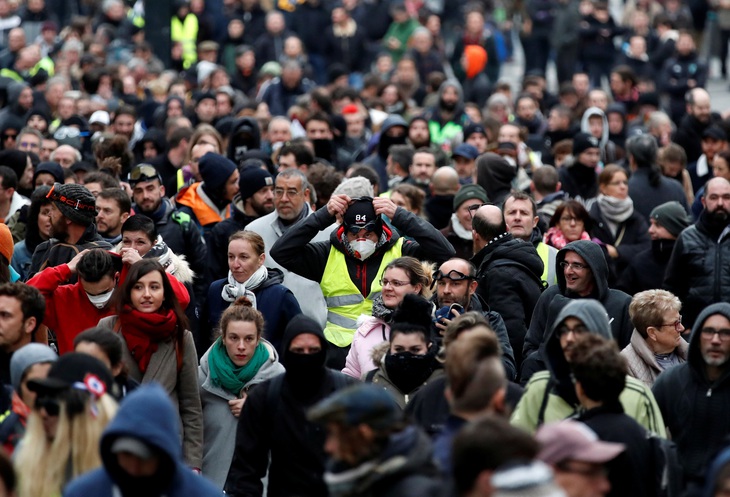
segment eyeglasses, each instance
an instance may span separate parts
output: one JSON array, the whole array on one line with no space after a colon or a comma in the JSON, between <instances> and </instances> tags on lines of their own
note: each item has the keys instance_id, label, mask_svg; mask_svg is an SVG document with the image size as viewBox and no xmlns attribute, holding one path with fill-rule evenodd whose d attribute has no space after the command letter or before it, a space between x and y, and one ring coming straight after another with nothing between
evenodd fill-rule
<instances>
[{"instance_id":1,"label":"eyeglasses","mask_svg":"<svg viewBox=\"0 0 730 497\"><path fill-rule=\"evenodd\" d=\"M584 325L581 324L574 327L570 328L566 326L562 326L558 328L557 333L558 337L572 333L575 335L580 335L588 332L588 328Z\"/></svg>"},{"instance_id":2,"label":"eyeglasses","mask_svg":"<svg viewBox=\"0 0 730 497\"><path fill-rule=\"evenodd\" d=\"M58 129L53 135L56 140L62 140L68 138L87 137L91 134L87 131L82 131L76 127L70 126L66 126Z\"/></svg>"},{"instance_id":3,"label":"eyeglasses","mask_svg":"<svg viewBox=\"0 0 730 497\"><path fill-rule=\"evenodd\" d=\"M472 219L474 215L479 208L483 206L490 205L492 205L488 203L483 203L479 204L475 204L468 207L467 209L470 214L470 215Z\"/></svg>"},{"instance_id":4,"label":"eyeglasses","mask_svg":"<svg viewBox=\"0 0 730 497\"><path fill-rule=\"evenodd\" d=\"M680 332L683 330L682 321L682 316L680 315L678 319L675 322L662 324L658 327L662 327L673 326L675 329L675 331Z\"/></svg>"},{"instance_id":5,"label":"eyeglasses","mask_svg":"<svg viewBox=\"0 0 730 497\"><path fill-rule=\"evenodd\" d=\"M286 196L292 198L292 197L296 197L304 193L300 191L295 189L288 189L286 190L282 188L275 188L274 190L274 194L276 198L283 198L286 193Z\"/></svg>"},{"instance_id":6,"label":"eyeglasses","mask_svg":"<svg viewBox=\"0 0 730 497\"><path fill-rule=\"evenodd\" d=\"M55 397L46 396L40 397L40 396L36 398L35 404L35 408L38 410L44 409L48 415L54 417L59 415L60 411L60 405L59 400Z\"/></svg>"},{"instance_id":7,"label":"eyeglasses","mask_svg":"<svg viewBox=\"0 0 730 497\"><path fill-rule=\"evenodd\" d=\"M565 261L561 261L560 265L564 270L572 267L573 269L577 271L581 271L586 269L589 267L585 264L579 263L573 263Z\"/></svg>"},{"instance_id":8,"label":"eyeglasses","mask_svg":"<svg viewBox=\"0 0 730 497\"><path fill-rule=\"evenodd\" d=\"M161 181L159 174L156 169L152 165L148 164L139 164L132 169L128 176L128 183L134 183L144 181L148 181L152 180L157 179Z\"/></svg>"},{"instance_id":9,"label":"eyeglasses","mask_svg":"<svg viewBox=\"0 0 730 497\"><path fill-rule=\"evenodd\" d=\"M95 203L90 204L86 203L82 203L82 201L78 199L72 199L56 191L56 188L62 185L59 183L55 183L47 195L46 198L56 202L62 203L76 210L93 212L94 216L96 216L96 208Z\"/></svg>"},{"instance_id":10,"label":"eyeglasses","mask_svg":"<svg viewBox=\"0 0 730 497\"><path fill-rule=\"evenodd\" d=\"M439 281L445 279L456 281L471 280L476 279L472 276L466 275L456 270L452 270L445 274L441 270L437 270L433 275L434 281Z\"/></svg>"},{"instance_id":11,"label":"eyeglasses","mask_svg":"<svg viewBox=\"0 0 730 497\"><path fill-rule=\"evenodd\" d=\"M701 328L701 335L705 338L712 339L716 334L720 336L721 341L726 341L730 340L730 329L718 329L707 327L709 328Z\"/></svg>"},{"instance_id":12,"label":"eyeglasses","mask_svg":"<svg viewBox=\"0 0 730 497\"><path fill-rule=\"evenodd\" d=\"M347 231L355 235L357 235L363 228L367 232L373 232L377 230L378 222L372 221L364 225L352 225L347 227Z\"/></svg>"},{"instance_id":13,"label":"eyeglasses","mask_svg":"<svg viewBox=\"0 0 730 497\"><path fill-rule=\"evenodd\" d=\"M33 142L30 142L22 141L19 143L19 147L21 147L33 149L39 149L39 145L37 143Z\"/></svg>"},{"instance_id":14,"label":"eyeglasses","mask_svg":"<svg viewBox=\"0 0 730 497\"><path fill-rule=\"evenodd\" d=\"M410 285L412 283L409 281L405 281L393 280L382 278L380 282L381 287L384 288L389 285L393 287L394 288L399 288L406 285Z\"/></svg>"},{"instance_id":15,"label":"eyeglasses","mask_svg":"<svg viewBox=\"0 0 730 497\"><path fill-rule=\"evenodd\" d=\"M574 216L561 216L560 219L561 222L569 223L576 222L574 223L582 222L582 220Z\"/></svg>"}]
</instances>

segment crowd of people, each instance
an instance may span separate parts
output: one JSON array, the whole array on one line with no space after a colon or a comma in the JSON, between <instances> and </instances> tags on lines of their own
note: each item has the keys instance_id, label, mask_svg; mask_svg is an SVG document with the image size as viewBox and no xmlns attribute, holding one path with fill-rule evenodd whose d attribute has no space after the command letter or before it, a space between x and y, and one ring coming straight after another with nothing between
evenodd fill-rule
<instances>
[{"instance_id":1,"label":"crowd of people","mask_svg":"<svg viewBox=\"0 0 730 497\"><path fill-rule=\"evenodd\" d=\"M720 57L720 77L727 77L730 2L628 0L618 9L600 0L528 0L509 2L421 0L173 0L169 22L170 43L153 44L159 6L140 1L0 0L0 496L146 496L331 497L415 496L720 497L730 488L730 292L730 117L717 113L708 90L709 55ZM502 67L514 63L518 43L525 57L520 82L502 79Z\"/></svg>"}]
</instances>

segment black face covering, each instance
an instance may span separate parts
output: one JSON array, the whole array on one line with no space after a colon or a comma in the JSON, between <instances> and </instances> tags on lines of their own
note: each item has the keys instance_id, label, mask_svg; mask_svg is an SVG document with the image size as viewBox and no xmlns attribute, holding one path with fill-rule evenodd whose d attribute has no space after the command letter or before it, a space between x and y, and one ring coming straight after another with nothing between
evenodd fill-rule
<instances>
[{"instance_id":1,"label":"black face covering","mask_svg":"<svg viewBox=\"0 0 730 497\"><path fill-rule=\"evenodd\" d=\"M433 356L430 352L425 355L417 355L410 352L401 352L393 354L389 352L385 358L385 368L389 378L398 388L402 393L407 394L411 392L424 383L432 373L434 368L434 360Z\"/></svg>"},{"instance_id":2,"label":"black face covering","mask_svg":"<svg viewBox=\"0 0 730 497\"><path fill-rule=\"evenodd\" d=\"M333 153L333 144L332 140L324 139L313 139L312 142L314 149L314 156L325 159L331 162Z\"/></svg>"},{"instance_id":3,"label":"black face covering","mask_svg":"<svg viewBox=\"0 0 730 497\"><path fill-rule=\"evenodd\" d=\"M389 148L393 145L402 145L406 143L407 139L407 132L402 135L394 137L393 136L389 136L385 133L380 136L378 147L378 152L381 157L386 158L388 154Z\"/></svg>"},{"instance_id":4,"label":"black face covering","mask_svg":"<svg viewBox=\"0 0 730 497\"><path fill-rule=\"evenodd\" d=\"M441 99L440 98L439 105L443 110L444 110L448 112L453 112L458 104L458 102L446 102L445 100Z\"/></svg>"},{"instance_id":5,"label":"black face covering","mask_svg":"<svg viewBox=\"0 0 730 497\"><path fill-rule=\"evenodd\" d=\"M121 492L124 497L158 497L165 494L171 484L175 470L173 463L166 457L162 457L158 469L154 475L133 477L124 471L121 467L117 467L116 471L118 478L114 479Z\"/></svg>"},{"instance_id":6,"label":"black face covering","mask_svg":"<svg viewBox=\"0 0 730 497\"><path fill-rule=\"evenodd\" d=\"M326 373L325 363L326 359L326 349L324 349L314 354L305 354L295 353L287 350L284 355L284 362L286 369L286 380L292 386L295 396L306 398L311 396L317 392Z\"/></svg>"}]
</instances>

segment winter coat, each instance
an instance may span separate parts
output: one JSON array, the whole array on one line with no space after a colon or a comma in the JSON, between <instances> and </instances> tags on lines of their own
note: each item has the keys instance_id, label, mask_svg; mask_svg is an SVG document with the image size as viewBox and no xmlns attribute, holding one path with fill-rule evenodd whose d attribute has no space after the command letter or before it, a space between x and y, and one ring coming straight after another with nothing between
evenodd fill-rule
<instances>
[{"instance_id":1,"label":"winter coat","mask_svg":"<svg viewBox=\"0 0 730 497\"><path fill-rule=\"evenodd\" d=\"M279 78L275 78L266 88L261 96L260 100L267 103L272 116L285 116L288 109L295 104L297 99L311 91L314 87L314 83L304 77L295 88L287 88Z\"/></svg>"},{"instance_id":2,"label":"winter coat","mask_svg":"<svg viewBox=\"0 0 730 497\"><path fill-rule=\"evenodd\" d=\"M390 346L389 342L378 346L372 351L371 360L371 364L376 367L375 371L371 371L364 379L367 381L377 385L389 392L396 401L401 409L404 409L414 395L422 388L436 378L444 375L444 371L442 367L436 367L428 378L420 385L410 392L403 392L393 381L389 376L384 364L384 360ZM433 362L436 363L435 357Z\"/></svg>"},{"instance_id":3,"label":"winter coat","mask_svg":"<svg viewBox=\"0 0 730 497\"><path fill-rule=\"evenodd\" d=\"M116 329L118 315L107 317L99 321L98 326L117 332L124 343L122 360L128 371L129 377L141 383L155 382L160 384L170 397L177 410L179 420L176 424L182 429L177 439L181 440L186 463L193 468L202 468L203 436L203 427L202 410L197 380L197 370L198 360L192 333L186 330L184 334L182 367L178 371L175 344L172 340L159 343L157 350L153 353L146 371L142 373L128 346L120 329Z\"/></svg>"},{"instance_id":4,"label":"winter coat","mask_svg":"<svg viewBox=\"0 0 730 497\"><path fill-rule=\"evenodd\" d=\"M699 56L694 51L688 55L684 56L678 55L666 61L658 79L660 83L659 89L667 94L670 99L670 107L672 112L671 116L680 116L684 115L685 109L685 94L694 87L703 88L706 86L708 75L708 69L706 64L700 60ZM688 84L689 80L694 80L696 85L692 86Z\"/></svg>"},{"instance_id":5,"label":"winter coat","mask_svg":"<svg viewBox=\"0 0 730 497\"><path fill-rule=\"evenodd\" d=\"M666 269L664 287L676 295L683 303L682 313L686 323L693 327L696 318L705 307L714 302L730 302L730 237L726 235L720 238L723 227L712 228L705 210L698 222L682 231L677 239Z\"/></svg>"},{"instance_id":6,"label":"winter coat","mask_svg":"<svg viewBox=\"0 0 730 497\"><path fill-rule=\"evenodd\" d=\"M37 247L33 255L30 269L27 276L31 277L47 267L54 267L69 262L80 252L86 249L97 248L102 248L106 250L112 250L112 245L107 242L97 233L95 225L91 224L86 229L81 238L74 245L66 243L54 238L43 242ZM77 279L75 277L69 282L73 282Z\"/></svg>"},{"instance_id":7,"label":"winter coat","mask_svg":"<svg viewBox=\"0 0 730 497\"><path fill-rule=\"evenodd\" d=\"M138 389L127 397L116 416L107 427L101 439L101 453L103 467L84 474L73 481L64 489L63 497L106 497L121 496L116 483L130 477L119 466L116 455L112 451L113 444L119 437L132 437L137 438L154 447L158 450L162 458L173 464L174 470L171 483L164 491L165 497L184 497L194 495L198 497L222 496L222 492L204 478L194 474L185 464L182 457L175 408L167 398L163 389L155 385L148 385Z\"/></svg>"},{"instance_id":8,"label":"winter coat","mask_svg":"<svg viewBox=\"0 0 730 497\"><path fill-rule=\"evenodd\" d=\"M685 484L702 484L707 467L713 455L726 445L725 437L730 433L730 417L724 414L730 411L730 369L726 366L720 378L712 382L707 376L704 361L702 357L700 339L701 333L693 332L690 338L687 362L666 371L659 376L653 386L653 391L669 432L677 446L678 458L684 468ZM698 316L695 327L698 331L710 315L720 313L730 320L730 315L726 311L726 304L716 304L707 308Z\"/></svg>"},{"instance_id":9,"label":"winter coat","mask_svg":"<svg viewBox=\"0 0 730 497\"><path fill-rule=\"evenodd\" d=\"M223 489L225 483L235 447L235 439L234 435L239 418L234 417L230 410L229 401L248 395L249 390L258 384L285 372L284 367L280 364L278 354L273 346L262 337L262 341L269 354L269 358L259 369L253 378L245 385L239 395L234 395L212 382L209 376L209 368L208 357L210 353L210 348L201 358L198 370L198 381L203 412L203 430L204 435L202 475L214 482L218 488Z\"/></svg>"},{"instance_id":10,"label":"winter coat","mask_svg":"<svg viewBox=\"0 0 730 497\"><path fill-rule=\"evenodd\" d=\"M651 388L659 375L664 371L657 362L654 353L649 346L646 339L635 329L632 335L630 344L621 351L621 355L625 358L628 368L628 374L640 380ZM682 363L687 361L688 344L683 338L674 352Z\"/></svg>"},{"instance_id":11,"label":"winter coat","mask_svg":"<svg viewBox=\"0 0 730 497\"><path fill-rule=\"evenodd\" d=\"M382 319L371 316L362 316L365 318L356 331L349 351L346 360L346 366L341 372L360 380L365 374L376 368L372 356L373 349L385 342L389 342L390 334L390 324L385 323Z\"/></svg>"},{"instance_id":12,"label":"winter coat","mask_svg":"<svg viewBox=\"0 0 730 497\"><path fill-rule=\"evenodd\" d=\"M634 295L639 292L652 289L662 288L665 276L666 267L675 244L675 240L653 240L649 249L640 252L630 260L616 284L616 288L630 295Z\"/></svg>"},{"instance_id":13,"label":"winter coat","mask_svg":"<svg viewBox=\"0 0 730 497\"><path fill-rule=\"evenodd\" d=\"M602 441L620 443L625 446L625 450L615 458L607 463L608 477L612 487L606 497L655 497L655 474L653 462L653 448L647 436L646 429L625 413L620 402L612 402L588 410L581 413L577 420L586 424Z\"/></svg>"},{"instance_id":14,"label":"winter coat","mask_svg":"<svg viewBox=\"0 0 730 497\"><path fill-rule=\"evenodd\" d=\"M453 218L446 227L440 230L441 232L453 247L455 251L455 257L468 260L472 258L473 254L473 240L461 238L453 229Z\"/></svg>"},{"instance_id":15,"label":"winter coat","mask_svg":"<svg viewBox=\"0 0 730 497\"><path fill-rule=\"evenodd\" d=\"M582 57L584 61L597 61L610 66L613 62L617 52L613 41L614 37L621 34L622 30L614 21L610 16L607 22L602 22L591 15L583 17L580 23L579 32L580 41L582 49Z\"/></svg>"},{"instance_id":16,"label":"winter coat","mask_svg":"<svg viewBox=\"0 0 730 497\"><path fill-rule=\"evenodd\" d=\"M505 233L491 241L472 258L472 262L477 268L477 294L489 304L490 309L501 315L507 328L512 349L516 352L516 362L519 369L524 341L534 308L542 292L541 280L544 267L543 263L535 248L531 243L515 238L510 233Z\"/></svg>"},{"instance_id":17,"label":"winter coat","mask_svg":"<svg viewBox=\"0 0 730 497\"><path fill-rule=\"evenodd\" d=\"M599 203L595 202L591 207L589 213L593 221L590 232L591 238L596 238L607 245L613 245L618 252L619 256L615 261L616 276L621 275L623 271L630 262L640 252L651 247L651 240L648 234L648 225L646 219L635 211L631 215L627 220L617 226L616 235L612 234L607 221L602 212Z\"/></svg>"},{"instance_id":18,"label":"winter coat","mask_svg":"<svg viewBox=\"0 0 730 497\"><path fill-rule=\"evenodd\" d=\"M397 126L408 129L408 123L402 116L391 114L383 122L380 131L380 136L376 152L365 159L362 163L374 169L378 174L381 191L385 190L388 184L389 176L386 169L386 164L389 153L388 146L388 140L384 138L390 129Z\"/></svg>"},{"instance_id":19,"label":"winter coat","mask_svg":"<svg viewBox=\"0 0 730 497\"><path fill-rule=\"evenodd\" d=\"M10 264L16 271L20 275L21 281L26 281L31 263L33 254L29 251L26 245L26 240L22 240L15 244Z\"/></svg>"},{"instance_id":20,"label":"winter coat","mask_svg":"<svg viewBox=\"0 0 730 497\"><path fill-rule=\"evenodd\" d=\"M286 326L292 318L302 312L299 303L291 291L282 284L284 278L281 270L268 268L268 277L259 287L253 290L256 297L256 308L263 315L265 323L264 332L264 337L279 351ZM217 330L221 315L232 304L221 297L223 287L227 284L227 277L215 282L210 286L204 312L204 318L207 322L207 330Z\"/></svg>"},{"instance_id":21,"label":"winter coat","mask_svg":"<svg viewBox=\"0 0 730 497\"><path fill-rule=\"evenodd\" d=\"M363 28L352 21L355 29L352 33L348 35L335 33L334 26L330 25L324 29L324 33L321 31L316 34L319 39L323 38L324 49L323 53L327 55L328 60L330 64L335 63L341 64L346 68L347 72L360 72L364 70L368 60L366 43L366 34Z\"/></svg>"},{"instance_id":22,"label":"winter coat","mask_svg":"<svg viewBox=\"0 0 730 497\"><path fill-rule=\"evenodd\" d=\"M630 341L633 328L628 311L631 297L621 291L609 288L607 282L608 270L603 252L598 244L590 241L580 240L571 243L557 253L556 264L557 268L563 262L568 251L573 251L584 259L590 268L595 280L595 287L593 292L588 298L594 298L602 304L608 313L613 337L621 348L625 347ZM574 299L583 298L567 290L564 272L560 269L557 273L558 284L551 286L543 292L534 308L532 319L526 337L523 355L526 358L540 347L546 340L548 336L547 332L553 325L553 320L562 307Z\"/></svg>"},{"instance_id":23,"label":"winter coat","mask_svg":"<svg viewBox=\"0 0 730 497\"><path fill-rule=\"evenodd\" d=\"M310 422L305 415L308 409L337 390L356 383L353 379L339 372L327 369L317 388L306 397L293 387L294 381L288 378L292 371L285 372L281 380L275 378L261 383L251 390L239 417L235 437L235 449L225 487L226 494L235 497L262 497L263 487L261 479L268 474L267 497L320 497L328 494L323 478L327 456L324 451L326 431L324 426ZM288 350L292 340L301 333L313 333L318 339L324 348L327 342L321 329L294 330L291 326L284 337L283 349ZM269 395L269 389L276 383L280 389L277 395Z\"/></svg>"},{"instance_id":24,"label":"winter coat","mask_svg":"<svg viewBox=\"0 0 730 497\"><path fill-rule=\"evenodd\" d=\"M214 226L205 236L207 251L206 281L213 282L219 279L226 277L228 272L228 245L230 236L239 231L244 230L249 223L257 219L257 216L247 216L243 210L243 203L237 193L231 205L231 217L222 221Z\"/></svg>"},{"instance_id":25,"label":"winter coat","mask_svg":"<svg viewBox=\"0 0 730 497\"><path fill-rule=\"evenodd\" d=\"M511 418L512 424L533 434L541 424L565 419L580 412L580 406L571 377L570 368L562 349L557 331L564 320L571 316L579 319L587 326L591 333L595 333L606 339L613 338L607 326L607 317L600 306L594 305L595 301L586 300L577 302L569 309L563 308L550 326L544 350L544 356L549 370L535 373L526 385L524 393ZM625 412L645 428L665 438L667 436L661 414L650 389L637 379L627 376L625 387L619 398Z\"/></svg>"},{"instance_id":26,"label":"winter coat","mask_svg":"<svg viewBox=\"0 0 730 497\"><path fill-rule=\"evenodd\" d=\"M584 165L575 160L571 161L567 160L563 167L558 170L559 178L562 185L562 191L569 195L569 197L578 200L589 207L599 193L597 175L595 169Z\"/></svg>"},{"instance_id":27,"label":"winter coat","mask_svg":"<svg viewBox=\"0 0 730 497\"><path fill-rule=\"evenodd\" d=\"M658 186L651 186L649 178L649 170L645 168L640 168L633 172L629 180L629 195L633 200L635 213L642 215L647 221L650 217L651 211L657 206L670 201L678 201L685 209L689 214L689 207L687 203L687 199L681 184L678 182L660 175Z\"/></svg>"},{"instance_id":28,"label":"winter coat","mask_svg":"<svg viewBox=\"0 0 730 497\"><path fill-rule=\"evenodd\" d=\"M713 112L708 122L699 121L694 115L687 114L681 119L672 137L672 141L682 147L686 152L688 164L697 161L699 157L703 154L701 146L702 136L704 132L710 125L719 123L722 119L720 115Z\"/></svg>"},{"instance_id":29,"label":"winter coat","mask_svg":"<svg viewBox=\"0 0 730 497\"><path fill-rule=\"evenodd\" d=\"M417 427L409 426L402 430L390 435L384 448L376 455L375 459L362 464L372 464L376 465L365 473L357 472L358 468L347 468L341 473L328 473L334 483L343 478L348 483L347 473L357 475L352 483L353 488L336 483L330 487L329 497L435 497L444 495L438 471L433 461L433 451L430 439Z\"/></svg>"},{"instance_id":30,"label":"winter coat","mask_svg":"<svg viewBox=\"0 0 730 497\"><path fill-rule=\"evenodd\" d=\"M283 234L282 227L279 220L278 213L275 211L251 222L246 226L246 230L254 232L261 236L265 244L265 257L264 264L267 268L278 269L284 274L283 285L293 293L298 302L305 302L306 304L302 310L304 314L313 319L324 328L327 316L327 308L319 284L303 277L282 267L270 254L270 249ZM313 238L313 242L325 241L329 239L330 232L334 229L334 225L321 231ZM303 208L307 210L306 217L314 213L309 206L305 204Z\"/></svg>"}]
</instances>

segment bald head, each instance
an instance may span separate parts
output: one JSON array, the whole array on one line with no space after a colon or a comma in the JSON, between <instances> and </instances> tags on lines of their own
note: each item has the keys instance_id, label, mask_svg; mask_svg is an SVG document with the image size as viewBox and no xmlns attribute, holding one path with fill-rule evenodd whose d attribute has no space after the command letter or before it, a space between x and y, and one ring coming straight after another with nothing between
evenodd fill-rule
<instances>
[{"instance_id":1,"label":"bald head","mask_svg":"<svg viewBox=\"0 0 730 497\"><path fill-rule=\"evenodd\" d=\"M727 221L730 216L730 183L727 179L720 177L715 177L707 182L705 191L702 199L702 203L707 213L711 215L715 221Z\"/></svg>"},{"instance_id":2,"label":"bald head","mask_svg":"<svg viewBox=\"0 0 730 497\"><path fill-rule=\"evenodd\" d=\"M475 214L472 223L474 252L475 254L488 243L495 238L507 231L503 216L502 211L499 207L491 205L487 205L479 208Z\"/></svg>"},{"instance_id":3,"label":"bald head","mask_svg":"<svg viewBox=\"0 0 730 497\"><path fill-rule=\"evenodd\" d=\"M483 219L487 222L493 224L499 224L503 222L503 216L502 211L499 207L492 205L484 205L479 208L476 212L474 218L478 217Z\"/></svg>"},{"instance_id":4,"label":"bald head","mask_svg":"<svg viewBox=\"0 0 730 497\"><path fill-rule=\"evenodd\" d=\"M687 100L687 112L699 121L703 123L709 123L711 118L711 110L710 95L705 89L699 88L695 88L689 92L689 97Z\"/></svg>"},{"instance_id":5,"label":"bald head","mask_svg":"<svg viewBox=\"0 0 730 497\"><path fill-rule=\"evenodd\" d=\"M459 191L460 186L458 174L454 168L449 166L444 166L435 171L431 179L431 186L434 195L454 195Z\"/></svg>"}]
</instances>

